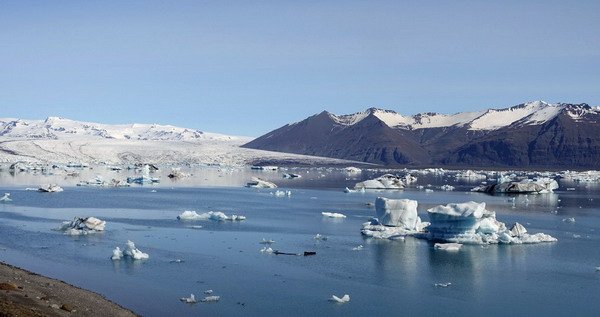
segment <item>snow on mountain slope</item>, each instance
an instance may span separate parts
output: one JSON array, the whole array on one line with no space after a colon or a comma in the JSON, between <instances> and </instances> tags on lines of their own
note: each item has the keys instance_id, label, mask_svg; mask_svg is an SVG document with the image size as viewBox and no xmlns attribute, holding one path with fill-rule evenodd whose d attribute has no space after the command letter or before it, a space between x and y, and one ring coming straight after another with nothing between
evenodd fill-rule
<instances>
[{"instance_id":1,"label":"snow on mountain slope","mask_svg":"<svg viewBox=\"0 0 600 317\"><path fill-rule=\"evenodd\" d=\"M493 130L507 126L518 121L523 120L523 124L541 124L555 117L565 106L561 104L549 104L543 101L535 101L504 109L491 109L482 111L470 112L463 112L454 114L422 113L411 116L405 116L393 111L374 108L370 108L365 111L347 115L342 115L328 114L336 123L347 126L353 125L361 121L370 115L374 115L390 127L401 129L420 129L435 128L457 126L468 126L469 130ZM584 111L571 113L573 117L582 116Z\"/></svg>"},{"instance_id":2,"label":"snow on mountain slope","mask_svg":"<svg viewBox=\"0 0 600 317\"><path fill-rule=\"evenodd\" d=\"M96 123L75 121L58 117L49 117L45 120L0 119L0 136L10 138L60 139L68 139L89 137L94 138L116 139L139 140L174 140L187 141L210 140L228 140L239 139L239 137L230 136L212 133L207 133L197 130L182 128L168 125L146 124L109 125Z\"/></svg>"},{"instance_id":3,"label":"snow on mountain slope","mask_svg":"<svg viewBox=\"0 0 600 317\"><path fill-rule=\"evenodd\" d=\"M554 118L560 111L563 107L561 105L549 104L543 101L535 101L512 107L503 109L491 109L487 111L482 115L478 117L470 123L469 130L493 130L510 125L513 123L523 119L529 117L526 123L533 124L540 124Z\"/></svg>"}]
</instances>

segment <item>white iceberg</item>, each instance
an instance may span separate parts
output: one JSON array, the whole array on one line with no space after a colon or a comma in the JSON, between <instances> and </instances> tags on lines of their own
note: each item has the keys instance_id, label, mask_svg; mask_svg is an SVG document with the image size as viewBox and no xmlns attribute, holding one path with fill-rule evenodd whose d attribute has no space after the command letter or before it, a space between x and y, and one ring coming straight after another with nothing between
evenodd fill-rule
<instances>
[{"instance_id":1,"label":"white iceberg","mask_svg":"<svg viewBox=\"0 0 600 317\"><path fill-rule=\"evenodd\" d=\"M333 296L328 300L338 303L346 303L350 301L350 296L347 294L341 297L341 298L335 295L331 295Z\"/></svg>"},{"instance_id":2,"label":"white iceberg","mask_svg":"<svg viewBox=\"0 0 600 317\"><path fill-rule=\"evenodd\" d=\"M84 218L76 217L71 221L65 221L60 228L58 228L59 231L63 231L67 235L85 235L98 232L104 231L106 223L107 222L94 217L90 217Z\"/></svg>"},{"instance_id":3,"label":"white iceberg","mask_svg":"<svg viewBox=\"0 0 600 317\"><path fill-rule=\"evenodd\" d=\"M136 247L133 241L128 240L126 244L126 248L122 251L119 247L117 247L113 250L113 254L111 258L113 260L119 260L125 258L123 257L128 257L134 260L145 260L149 259L149 255L148 254L143 252L136 248Z\"/></svg>"},{"instance_id":4,"label":"white iceberg","mask_svg":"<svg viewBox=\"0 0 600 317\"><path fill-rule=\"evenodd\" d=\"M270 254L274 252L274 250L270 247L264 247L259 251L262 253L266 253Z\"/></svg>"},{"instance_id":5,"label":"white iceberg","mask_svg":"<svg viewBox=\"0 0 600 317\"><path fill-rule=\"evenodd\" d=\"M195 211L185 211L176 218L183 221L209 220L220 221L238 221L245 220L247 217L240 215L234 215L228 216L222 212L218 212L210 211L205 213L199 214Z\"/></svg>"},{"instance_id":6,"label":"white iceberg","mask_svg":"<svg viewBox=\"0 0 600 317\"><path fill-rule=\"evenodd\" d=\"M458 243L435 243L434 245L434 249L438 250L451 251L459 251L462 246L462 244Z\"/></svg>"},{"instance_id":7,"label":"white iceberg","mask_svg":"<svg viewBox=\"0 0 600 317\"><path fill-rule=\"evenodd\" d=\"M346 218L346 215L340 213L330 212L322 212L322 214L324 217L333 218Z\"/></svg>"},{"instance_id":8,"label":"white iceberg","mask_svg":"<svg viewBox=\"0 0 600 317\"><path fill-rule=\"evenodd\" d=\"M386 174L377 178L357 183L354 187L355 190L366 189L404 189L405 185L399 176L394 175L390 174Z\"/></svg>"},{"instance_id":9,"label":"white iceberg","mask_svg":"<svg viewBox=\"0 0 600 317\"><path fill-rule=\"evenodd\" d=\"M361 172L363 171L359 168L351 166L344 168L344 171L349 174L356 174Z\"/></svg>"},{"instance_id":10,"label":"white iceberg","mask_svg":"<svg viewBox=\"0 0 600 317\"><path fill-rule=\"evenodd\" d=\"M574 217L568 217L570 218L565 218L561 221L568 223L575 223L576 221Z\"/></svg>"},{"instance_id":11,"label":"white iceberg","mask_svg":"<svg viewBox=\"0 0 600 317\"><path fill-rule=\"evenodd\" d=\"M427 228L428 233L426 237L431 240L438 240L448 242L472 244L502 243L507 244L535 243L548 242L555 242L557 239L542 233L532 234L528 234L526 229L521 225L517 223L509 230L504 223L496 220L496 212L485 210L486 203L467 202L465 203L442 205L429 209L428 213L431 223Z\"/></svg>"},{"instance_id":12,"label":"white iceberg","mask_svg":"<svg viewBox=\"0 0 600 317\"><path fill-rule=\"evenodd\" d=\"M316 234L314 237L315 240L326 241L328 239L327 236L324 236L320 234Z\"/></svg>"},{"instance_id":13,"label":"white iceberg","mask_svg":"<svg viewBox=\"0 0 600 317\"><path fill-rule=\"evenodd\" d=\"M277 185L271 182L254 177L250 182L247 182L246 187L257 188L277 188Z\"/></svg>"},{"instance_id":14,"label":"white iceberg","mask_svg":"<svg viewBox=\"0 0 600 317\"><path fill-rule=\"evenodd\" d=\"M44 184L46 185L41 185L38 189L38 191L42 192L46 192L50 193L55 192L62 192L63 190L64 189L55 184Z\"/></svg>"},{"instance_id":15,"label":"white iceberg","mask_svg":"<svg viewBox=\"0 0 600 317\"><path fill-rule=\"evenodd\" d=\"M376 215L380 223L385 226L400 227L407 230L416 231L422 220L418 217L417 210L418 202L414 200L404 199L396 200L398 199L391 199L380 197L378 197L375 202Z\"/></svg>"},{"instance_id":16,"label":"white iceberg","mask_svg":"<svg viewBox=\"0 0 600 317\"><path fill-rule=\"evenodd\" d=\"M359 189L351 189L347 187L344 190L345 193L356 193L354 192L364 193L366 192L364 187Z\"/></svg>"},{"instance_id":17,"label":"white iceberg","mask_svg":"<svg viewBox=\"0 0 600 317\"><path fill-rule=\"evenodd\" d=\"M490 185L479 185L471 190L475 192L482 192L494 194L499 193L549 193L559 188L558 184L555 179L545 178L540 178L536 179L526 179L519 181L508 181Z\"/></svg>"},{"instance_id":18,"label":"white iceberg","mask_svg":"<svg viewBox=\"0 0 600 317\"><path fill-rule=\"evenodd\" d=\"M195 298L194 294L190 294L190 297L186 297L180 298L181 301L187 303L195 303L197 302Z\"/></svg>"},{"instance_id":19,"label":"white iceberg","mask_svg":"<svg viewBox=\"0 0 600 317\"><path fill-rule=\"evenodd\" d=\"M10 193L6 193L1 197L0 198L0 202L10 202L13 200L10 197Z\"/></svg>"},{"instance_id":20,"label":"white iceberg","mask_svg":"<svg viewBox=\"0 0 600 317\"><path fill-rule=\"evenodd\" d=\"M277 197L286 197L284 196L290 197L292 193L288 190L289 191L278 190L273 193L270 194L273 195Z\"/></svg>"}]
</instances>

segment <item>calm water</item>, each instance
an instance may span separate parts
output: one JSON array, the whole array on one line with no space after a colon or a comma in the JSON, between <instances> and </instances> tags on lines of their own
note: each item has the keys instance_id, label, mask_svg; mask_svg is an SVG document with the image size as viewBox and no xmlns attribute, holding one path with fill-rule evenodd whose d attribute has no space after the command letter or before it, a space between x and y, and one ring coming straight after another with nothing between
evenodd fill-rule
<instances>
[{"instance_id":1,"label":"calm water","mask_svg":"<svg viewBox=\"0 0 600 317\"><path fill-rule=\"evenodd\" d=\"M66 187L63 193L45 194L23 189L50 180L73 185L76 181L64 177L0 174L0 194L10 191L14 202L0 205L0 260L95 291L124 306L146 316L177 315L346 315L363 316L372 314L411 315L553 315L596 316L600 311L600 273L594 270L600 263L600 191L596 187L561 184L561 189L575 186L577 190L517 198L514 209L508 197L458 191L428 193L414 189L404 191L344 194L342 188L371 175L367 173L351 176L326 171L300 170L304 178L297 180L282 180L281 172L228 171L204 168L189 179L172 183L164 178L160 186L115 189ZM425 210L432 206L454 202L485 201L498 218L509 225L516 221L525 225L530 232L546 232L560 240L553 244L468 246L455 253L434 250L431 242L409 238L404 241L365 240L360 233L361 224L375 214L369 205L377 196L417 199L422 219L427 220ZM69 237L51 229L75 216L96 216L108 222L106 232L97 235ZM175 218L184 210L203 212L214 210L245 215L248 220L240 222L181 222ZM273 179L292 190L292 197L273 197L270 190L258 190L238 187L253 175ZM123 246L128 239L150 255L149 261L113 261L108 258L115 246ZM316 251L318 255L307 257L260 254L262 238L276 240L273 249L288 252ZM222 298L218 303L183 304L179 299L193 293L200 299L209 288ZM417 185L450 183L463 190L472 187L449 177L421 177ZM327 302L331 294L351 296L351 301L344 305ZM349 217L342 220L324 219L320 213L324 211L342 212ZM329 237L326 241L317 241L313 237L318 233ZM449 282L450 286L443 289L432 284ZM576 223L562 222L566 217L575 217ZM358 251L351 249L362 244L365 249Z\"/></svg>"}]
</instances>

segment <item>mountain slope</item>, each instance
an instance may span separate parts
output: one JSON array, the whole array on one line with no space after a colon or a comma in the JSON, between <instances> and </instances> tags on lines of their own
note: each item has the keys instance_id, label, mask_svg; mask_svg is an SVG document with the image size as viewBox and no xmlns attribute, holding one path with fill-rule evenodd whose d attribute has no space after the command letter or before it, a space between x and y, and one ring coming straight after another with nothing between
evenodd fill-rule
<instances>
[{"instance_id":1,"label":"mountain slope","mask_svg":"<svg viewBox=\"0 0 600 317\"><path fill-rule=\"evenodd\" d=\"M355 114L338 116L325 112L302 121L275 130L248 143L243 147L333 157L389 165L435 165L577 167L600 167L600 108L582 104L548 104L540 100L502 109L493 109L449 115L433 113L424 113L411 116L404 116L393 111L373 108Z\"/></svg>"}]
</instances>

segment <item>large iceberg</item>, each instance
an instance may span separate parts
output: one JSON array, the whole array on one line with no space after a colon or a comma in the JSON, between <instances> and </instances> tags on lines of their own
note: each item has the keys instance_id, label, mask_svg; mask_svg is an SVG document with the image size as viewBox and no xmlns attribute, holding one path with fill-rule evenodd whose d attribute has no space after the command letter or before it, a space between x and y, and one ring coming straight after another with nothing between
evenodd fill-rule
<instances>
[{"instance_id":1,"label":"large iceberg","mask_svg":"<svg viewBox=\"0 0 600 317\"><path fill-rule=\"evenodd\" d=\"M362 234L369 237L388 239L400 238L404 236L423 232L423 229L429 224L422 222L417 213L418 202L414 200L405 199L397 200L378 197L375 204L377 217L363 224Z\"/></svg>"},{"instance_id":2,"label":"large iceberg","mask_svg":"<svg viewBox=\"0 0 600 317\"><path fill-rule=\"evenodd\" d=\"M516 223L508 230L505 224L497 220L495 212L487 210L485 202L479 203L471 202L462 203L454 203L446 205L442 205L427 209L431 224L426 228L428 233L425 237L431 240L467 244L479 244L498 243L511 244L553 242L557 241L557 239L543 233L539 233L530 235L524 227L520 224Z\"/></svg>"},{"instance_id":3,"label":"large iceberg","mask_svg":"<svg viewBox=\"0 0 600 317\"><path fill-rule=\"evenodd\" d=\"M76 217L71 221L65 221L58 230L63 232L67 235L85 235L98 232L104 231L106 222L94 217L88 217L84 218Z\"/></svg>"},{"instance_id":4,"label":"large iceberg","mask_svg":"<svg viewBox=\"0 0 600 317\"><path fill-rule=\"evenodd\" d=\"M49 192L47 193L56 192L62 192L63 190L64 189L55 184L44 184L46 185L41 185L38 189L38 191L43 192Z\"/></svg>"},{"instance_id":5,"label":"large iceberg","mask_svg":"<svg viewBox=\"0 0 600 317\"><path fill-rule=\"evenodd\" d=\"M366 189L404 189L405 185L400 177L392 174L386 174L374 179L358 182L354 187L355 190Z\"/></svg>"},{"instance_id":6,"label":"large iceberg","mask_svg":"<svg viewBox=\"0 0 600 317\"><path fill-rule=\"evenodd\" d=\"M526 179L518 181L507 181L489 185L479 185L471 190L475 192L482 192L494 194L497 193L549 193L558 188L558 184L555 179L547 178L540 178L534 180L530 179Z\"/></svg>"}]
</instances>

